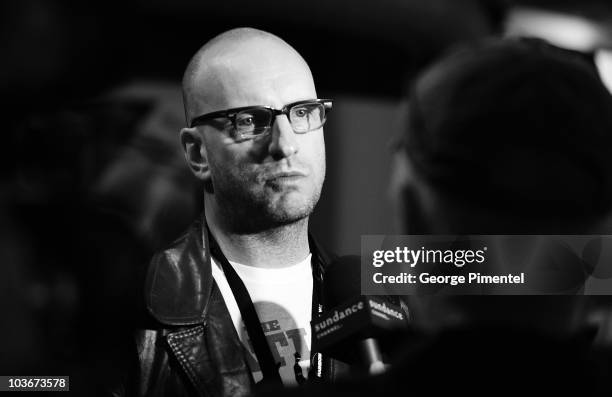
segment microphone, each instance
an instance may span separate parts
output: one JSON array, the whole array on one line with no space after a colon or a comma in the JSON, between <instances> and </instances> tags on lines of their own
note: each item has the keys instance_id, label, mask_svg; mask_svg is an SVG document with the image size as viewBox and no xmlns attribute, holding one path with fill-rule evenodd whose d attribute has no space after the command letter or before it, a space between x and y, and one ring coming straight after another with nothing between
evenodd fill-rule
<instances>
[{"instance_id":1,"label":"microphone","mask_svg":"<svg viewBox=\"0 0 612 397\"><path fill-rule=\"evenodd\" d=\"M334 261L326 271L324 276L323 297L325 306L329 309L311 322L313 351L317 351L344 362L352 364L357 363L364 367L371 374L377 374L383 372L385 368L380 347L376 337L401 328L405 328L407 324L405 314L399 306L391 303L387 298L379 296L361 295L360 256L343 256Z\"/></svg>"}]
</instances>

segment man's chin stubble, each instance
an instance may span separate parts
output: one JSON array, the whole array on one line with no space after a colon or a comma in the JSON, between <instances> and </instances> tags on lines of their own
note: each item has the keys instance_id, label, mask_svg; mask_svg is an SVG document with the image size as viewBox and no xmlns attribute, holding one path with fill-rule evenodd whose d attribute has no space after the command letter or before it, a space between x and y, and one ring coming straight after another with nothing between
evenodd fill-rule
<instances>
[{"instance_id":1,"label":"man's chin stubble","mask_svg":"<svg viewBox=\"0 0 612 397\"><path fill-rule=\"evenodd\" d=\"M296 202L288 202L283 200L291 200L290 196L279 200L259 202L259 204L243 205L231 209L226 207L224 211L232 232L239 234L251 234L293 225L307 218L313 212L315 204L307 202L296 206Z\"/></svg>"}]
</instances>

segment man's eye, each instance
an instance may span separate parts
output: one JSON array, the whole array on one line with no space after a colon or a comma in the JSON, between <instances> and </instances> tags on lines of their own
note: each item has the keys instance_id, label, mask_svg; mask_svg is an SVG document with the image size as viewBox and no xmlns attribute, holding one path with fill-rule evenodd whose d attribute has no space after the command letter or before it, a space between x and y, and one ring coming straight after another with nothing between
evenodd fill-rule
<instances>
[{"instance_id":1,"label":"man's eye","mask_svg":"<svg viewBox=\"0 0 612 397\"><path fill-rule=\"evenodd\" d=\"M298 117L307 117L309 113L307 109L303 108L299 108L294 110L294 114Z\"/></svg>"},{"instance_id":2,"label":"man's eye","mask_svg":"<svg viewBox=\"0 0 612 397\"><path fill-rule=\"evenodd\" d=\"M239 126L252 126L254 123L254 118L251 116L245 116L247 117L242 117L236 121Z\"/></svg>"}]
</instances>

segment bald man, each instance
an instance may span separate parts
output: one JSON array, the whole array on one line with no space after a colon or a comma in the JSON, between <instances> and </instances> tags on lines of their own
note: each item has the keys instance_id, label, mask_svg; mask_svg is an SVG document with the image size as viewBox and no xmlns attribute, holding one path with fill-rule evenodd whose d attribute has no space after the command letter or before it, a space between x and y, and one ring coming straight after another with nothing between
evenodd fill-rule
<instances>
[{"instance_id":1,"label":"bald man","mask_svg":"<svg viewBox=\"0 0 612 397\"><path fill-rule=\"evenodd\" d=\"M242 28L225 32L205 44L190 61L183 80L186 127L181 130L180 137L188 165L204 190L204 216L196 221L187 234L178 240L167 250L155 256L148 270L145 286L146 305L150 316L149 324L138 333L139 369L135 393L143 395L241 396L253 392L255 384L294 385L335 372L335 363L311 352L310 321L322 311L322 277L329 260L308 234L309 217L318 201L325 175L325 154L323 126L333 102L318 98L310 70L303 58L288 44L274 35L254 29Z\"/></svg>"}]
</instances>

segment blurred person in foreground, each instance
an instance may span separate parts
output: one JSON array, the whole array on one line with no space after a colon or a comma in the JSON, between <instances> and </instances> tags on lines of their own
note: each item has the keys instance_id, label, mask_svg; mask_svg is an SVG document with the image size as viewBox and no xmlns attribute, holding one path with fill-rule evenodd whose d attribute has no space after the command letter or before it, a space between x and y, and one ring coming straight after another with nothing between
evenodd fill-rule
<instances>
[{"instance_id":1,"label":"blurred person in foreground","mask_svg":"<svg viewBox=\"0 0 612 397\"><path fill-rule=\"evenodd\" d=\"M462 235L607 234L612 203L612 98L600 79L597 70L580 55L535 39L507 39L486 41L453 53L426 71L411 89L407 117L407 127L395 159L394 191L400 206L406 232L412 234ZM548 392L576 388L593 391L602 371L588 357L590 341L594 335L585 320L588 296L415 296L409 298L416 328L433 339L426 349L414 354L413 363L421 372L430 365L428 377L441 376L462 382L470 378L485 379L482 383L508 381L510 389ZM464 389L478 392L478 387L465 384ZM570 274L573 268L558 270Z\"/></svg>"},{"instance_id":2,"label":"blurred person in foreground","mask_svg":"<svg viewBox=\"0 0 612 397\"><path fill-rule=\"evenodd\" d=\"M408 119L395 158L392 186L407 234L580 234L603 233L612 202L612 100L592 66L570 52L556 48L542 41L526 40L488 40L454 52L427 70L411 88L408 106L403 110ZM413 329L406 337L404 356L385 374L369 379L295 391L295 395L376 395L383 389L385 395L436 395L443 392L466 392L472 395L539 392L543 395L562 391L579 390L581 395L596 395L605 370L590 359L590 343L593 333L584 322L585 296L408 296Z\"/></svg>"},{"instance_id":3,"label":"blurred person in foreground","mask_svg":"<svg viewBox=\"0 0 612 397\"><path fill-rule=\"evenodd\" d=\"M204 189L204 215L195 221L189 231L166 250L155 255L147 272L145 287L147 322L137 333L138 362L135 377L116 394L219 396L240 396L252 393L257 383L280 386L303 383L307 377L324 377L337 369L334 363L310 352L310 320L322 310L321 291L323 273L330 259L314 242L308 231L309 218L320 196L326 168L323 128L332 100L318 99L310 69L304 59L288 44L272 34L249 28L239 28L222 33L205 44L191 59L184 74L183 95L187 126L180 131L180 138L188 165Z\"/></svg>"}]
</instances>

